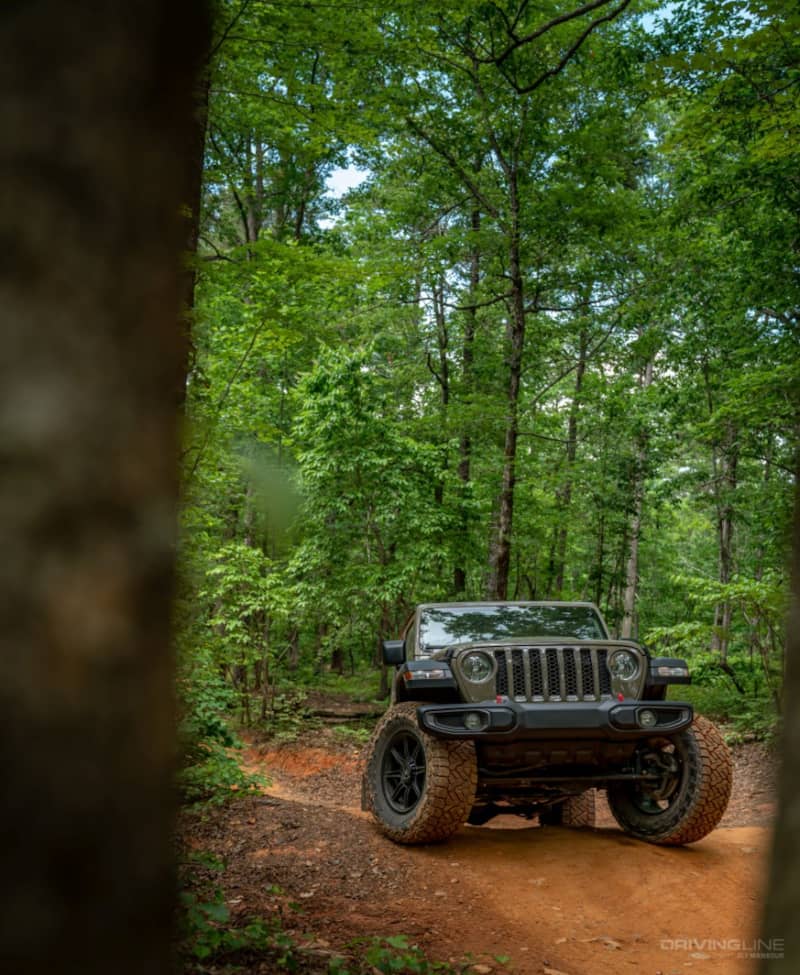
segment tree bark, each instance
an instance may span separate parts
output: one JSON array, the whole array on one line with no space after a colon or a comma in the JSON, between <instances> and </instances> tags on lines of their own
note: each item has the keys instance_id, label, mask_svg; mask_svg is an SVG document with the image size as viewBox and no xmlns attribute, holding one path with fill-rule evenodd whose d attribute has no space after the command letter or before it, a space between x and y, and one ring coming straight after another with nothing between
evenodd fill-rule
<instances>
[{"instance_id":1,"label":"tree bark","mask_svg":"<svg viewBox=\"0 0 800 975\"><path fill-rule=\"evenodd\" d=\"M508 330L508 361L507 410L503 457L503 465L498 515L490 552L490 561L487 594L488 599L507 599L512 539L514 502L516 482L516 459L518 435L518 414L526 324L523 271L521 266L520 205L516 168L507 172L509 184L510 221L509 253L510 311Z\"/></svg>"},{"instance_id":2,"label":"tree bark","mask_svg":"<svg viewBox=\"0 0 800 975\"><path fill-rule=\"evenodd\" d=\"M573 470L577 454L578 414L585 372L588 347L588 331L585 325L581 329L579 339L579 353L575 376L574 392L567 423L567 441L565 450L566 474L564 482L556 496L558 519L555 546L555 598L563 598L569 518L573 486Z\"/></svg>"},{"instance_id":3,"label":"tree bark","mask_svg":"<svg viewBox=\"0 0 800 975\"><path fill-rule=\"evenodd\" d=\"M732 495L737 485L738 456L737 429L730 420L727 425L722 449L718 452L715 446L713 454L714 478L717 513L717 526L719 561L718 566L718 580L724 585L730 583L733 575L733 540L734 528ZM733 608L730 599L725 599L715 607L714 626L711 645L711 650L719 653L722 665L727 663L730 630Z\"/></svg>"},{"instance_id":4,"label":"tree bark","mask_svg":"<svg viewBox=\"0 0 800 975\"><path fill-rule=\"evenodd\" d=\"M5 725L0 752L4 792L0 818L4 880L0 894L0 969L7 972L154 975L170 972L174 885L171 846L174 740L169 633L177 488L178 431L175 389L185 382L186 347L179 317L182 293L180 256L187 239L180 206L189 199L186 156L193 146L192 93L208 27L204 3L103 0L76 7L52 0L5 4L0 13L0 125L7 135L0 159L0 194L4 225L0 302L4 315L0 381L0 431L3 477L0 481L0 530L3 538L0 708Z\"/></svg>"},{"instance_id":5,"label":"tree bark","mask_svg":"<svg viewBox=\"0 0 800 975\"><path fill-rule=\"evenodd\" d=\"M182 351L179 359L175 384L177 405L182 409L185 403L186 391L186 377L193 367L194 351L191 340L197 276L197 253L200 236L200 225L202 202L203 168L208 118L208 108L210 89L210 65L206 63L194 87L192 103L192 120L190 142L184 155L186 166L184 208L186 243L186 261L182 277L182 304L181 333Z\"/></svg>"},{"instance_id":6,"label":"tree bark","mask_svg":"<svg viewBox=\"0 0 800 975\"><path fill-rule=\"evenodd\" d=\"M779 784L779 801L761 936L769 944L763 951L782 956L760 962L760 975L792 975L800 969L800 940L793 935L800 911L800 879L797 868L800 857L800 487L800 463L796 467L793 537L791 602L787 630L786 665L784 688L784 717L781 748L782 760Z\"/></svg>"},{"instance_id":7,"label":"tree bark","mask_svg":"<svg viewBox=\"0 0 800 975\"><path fill-rule=\"evenodd\" d=\"M628 554L625 573L625 585L622 602L622 618L620 630L621 637L627 639L636 639L638 635L638 615L636 610L639 576L638 572L640 539L643 509L645 476L648 448L648 431L643 428L638 437L633 476L632 509L630 522ZM640 376L640 389L645 392L653 382L653 362L651 358L646 364Z\"/></svg>"},{"instance_id":8,"label":"tree bark","mask_svg":"<svg viewBox=\"0 0 800 975\"><path fill-rule=\"evenodd\" d=\"M477 238L481 225L481 210L473 204L470 217L470 224L474 239L470 256L470 283L469 288L470 304L465 313L462 352L462 378L465 402L470 412L464 424L460 439L458 473L461 489L459 520L461 535L461 550L454 566L453 582L455 595L466 594L466 556L465 545L469 529L469 519L466 501L471 478L472 442L472 422L471 413L475 394L474 357L474 344L477 327L477 299L480 282L480 267L481 255ZM475 167L476 174L480 171L481 164L479 159Z\"/></svg>"},{"instance_id":9,"label":"tree bark","mask_svg":"<svg viewBox=\"0 0 800 975\"><path fill-rule=\"evenodd\" d=\"M429 366L435 377L440 390L441 477L434 485L434 503L440 508L444 501L444 481L449 465L447 445L448 416L450 396L449 333L445 310L445 295L446 281L442 275L432 286L432 294L437 336L437 367L433 368L429 358Z\"/></svg>"}]
</instances>

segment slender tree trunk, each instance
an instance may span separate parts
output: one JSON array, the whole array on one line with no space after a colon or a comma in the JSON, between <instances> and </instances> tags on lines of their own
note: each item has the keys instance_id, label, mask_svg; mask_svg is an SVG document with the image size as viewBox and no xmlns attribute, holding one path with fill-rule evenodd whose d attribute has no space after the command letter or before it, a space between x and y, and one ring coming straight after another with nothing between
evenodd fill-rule
<instances>
[{"instance_id":1,"label":"slender tree trunk","mask_svg":"<svg viewBox=\"0 0 800 975\"><path fill-rule=\"evenodd\" d=\"M760 613L756 611L750 624L750 633L748 650L751 661L755 652L759 650L759 642L758 635L761 625L762 618ZM774 443L772 434L770 433L767 440L763 481L764 488L767 490L771 480ZM755 555L755 563L752 576L757 580L762 581L764 566L764 541L762 536L757 545Z\"/></svg>"},{"instance_id":2,"label":"slender tree trunk","mask_svg":"<svg viewBox=\"0 0 800 975\"><path fill-rule=\"evenodd\" d=\"M434 499L437 506L442 506L444 499L444 480L449 464L447 445L448 412L450 400L449 332L445 312L445 282L443 278L434 283L432 292L437 335L437 365L435 369L429 359L429 366L437 381L440 391L440 434L442 441L440 448L442 477L434 485Z\"/></svg>"},{"instance_id":3,"label":"slender tree trunk","mask_svg":"<svg viewBox=\"0 0 800 975\"><path fill-rule=\"evenodd\" d=\"M0 438L3 454L0 500L2 623L0 630L0 706L4 724L0 752L4 792L0 820L4 881L0 890L0 971L31 975L168 975L175 890L171 848L174 741L169 630L177 492L178 439L176 397L185 363L180 256L187 238L179 207L188 199L186 156L193 145L192 92L206 37L205 4L154 0L87 2L80 9L54 0L4 4L0 17L0 125L6 135L0 165L0 203L5 227L0 285L3 331L0 377Z\"/></svg>"},{"instance_id":4,"label":"slender tree trunk","mask_svg":"<svg viewBox=\"0 0 800 975\"><path fill-rule=\"evenodd\" d=\"M509 174L510 209L511 223L509 246L510 311L508 330L508 377L506 426L503 456L503 465L498 514L491 546L487 596L491 599L507 599L511 552L516 475L519 403L526 324L523 276L520 249L520 203L518 194L517 173L514 168Z\"/></svg>"},{"instance_id":5,"label":"slender tree trunk","mask_svg":"<svg viewBox=\"0 0 800 975\"><path fill-rule=\"evenodd\" d=\"M289 633L288 638L289 649L288 654L288 667L291 672L296 672L299 666L300 657L299 634L297 627L292 627Z\"/></svg>"},{"instance_id":6,"label":"slender tree trunk","mask_svg":"<svg viewBox=\"0 0 800 975\"><path fill-rule=\"evenodd\" d=\"M385 601L381 603L381 614L379 630L375 650L375 658L380 668L380 677L379 698L388 697L390 692L389 677L389 671L387 667L383 662L383 641L390 638L392 634L392 619L389 605Z\"/></svg>"},{"instance_id":7,"label":"slender tree trunk","mask_svg":"<svg viewBox=\"0 0 800 975\"><path fill-rule=\"evenodd\" d=\"M738 432L734 424L729 422L726 428L724 442L715 463L715 490L717 501L717 527L719 558L718 573L719 582L724 585L730 583L733 575L733 539L734 529L732 496L737 484L738 452L737 436ZM732 612L732 604L729 599L725 599L715 607L714 627L711 646L712 651L720 653L720 664L725 665L727 661Z\"/></svg>"},{"instance_id":8,"label":"slender tree trunk","mask_svg":"<svg viewBox=\"0 0 800 975\"><path fill-rule=\"evenodd\" d=\"M645 477L648 449L648 431L644 429L639 433L633 474L632 509L629 530L628 553L625 572L625 585L622 601L622 616L620 635L627 639L638 637L638 617L636 606L639 578L639 547L641 531L644 496ZM653 363L651 358L646 364L640 376L640 388L644 393L653 382Z\"/></svg>"},{"instance_id":9,"label":"slender tree trunk","mask_svg":"<svg viewBox=\"0 0 800 975\"><path fill-rule=\"evenodd\" d=\"M470 284L469 289L470 303L465 313L462 353L462 374L465 404L468 412L460 439L458 474L461 490L459 521L461 535L458 558L454 567L454 595L466 593L465 544L469 530L469 516L466 502L471 478L472 444L472 411L475 393L474 362L474 344L477 326L477 299L480 282L480 265L481 255L478 243L475 238L471 251L470 262ZM473 206L470 219L471 230L476 239L481 225L481 213L477 206ZM475 167L476 173L480 171L481 165L479 160Z\"/></svg>"},{"instance_id":10,"label":"slender tree trunk","mask_svg":"<svg viewBox=\"0 0 800 975\"><path fill-rule=\"evenodd\" d=\"M629 547L625 575L625 586L622 598L622 609L623 613L620 629L620 635L627 639L636 638L638 634L638 616L636 610L636 603L638 588L639 543L640 539L643 499L643 478L636 472L634 487L633 509L630 521ZM637 466L640 459L637 455Z\"/></svg>"},{"instance_id":11,"label":"slender tree trunk","mask_svg":"<svg viewBox=\"0 0 800 975\"><path fill-rule=\"evenodd\" d=\"M594 588L594 602L599 605L602 598L604 571L605 541L605 513L601 511L598 518L594 565L592 572L592 580Z\"/></svg>"},{"instance_id":12,"label":"slender tree trunk","mask_svg":"<svg viewBox=\"0 0 800 975\"><path fill-rule=\"evenodd\" d=\"M196 256L199 242L202 193L203 166L208 118L208 106L210 87L210 67L206 65L194 88L191 139L191 145L184 159L187 166L185 206L187 260L183 276L183 312L181 334L182 348L175 383L176 401L180 409L184 407L186 393L186 377L193 367L194 349L191 341L197 274Z\"/></svg>"},{"instance_id":13,"label":"slender tree trunk","mask_svg":"<svg viewBox=\"0 0 800 975\"><path fill-rule=\"evenodd\" d=\"M578 414L585 372L588 346L588 330L585 324L581 329L579 339L579 354L575 377L574 391L567 423L566 464L566 472L565 481L557 493L557 504L558 520L556 532L555 557L555 598L561 598L563 594L570 509L573 489L573 471L577 454Z\"/></svg>"}]
</instances>

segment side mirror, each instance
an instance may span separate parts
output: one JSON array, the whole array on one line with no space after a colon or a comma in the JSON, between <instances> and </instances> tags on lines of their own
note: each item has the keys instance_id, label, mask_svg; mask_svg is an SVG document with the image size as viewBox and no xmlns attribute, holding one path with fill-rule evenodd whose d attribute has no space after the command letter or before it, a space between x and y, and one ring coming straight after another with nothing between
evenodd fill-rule
<instances>
[{"instance_id":1,"label":"side mirror","mask_svg":"<svg viewBox=\"0 0 800 975\"><path fill-rule=\"evenodd\" d=\"M389 666L396 666L402 664L405 659L405 646L403 640L383 640L383 659L385 664Z\"/></svg>"}]
</instances>

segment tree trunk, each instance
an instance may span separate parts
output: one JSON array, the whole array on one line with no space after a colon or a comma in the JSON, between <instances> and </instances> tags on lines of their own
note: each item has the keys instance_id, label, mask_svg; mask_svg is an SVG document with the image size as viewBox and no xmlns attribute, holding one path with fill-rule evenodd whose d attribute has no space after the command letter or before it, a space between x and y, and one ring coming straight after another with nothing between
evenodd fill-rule
<instances>
[{"instance_id":1,"label":"tree trunk","mask_svg":"<svg viewBox=\"0 0 800 975\"><path fill-rule=\"evenodd\" d=\"M503 465L498 514L490 551L490 561L487 594L488 599L507 599L512 539L514 502L516 481L516 463L519 401L526 323L524 296L524 279L521 265L519 220L520 212L516 170L512 170L509 175L511 227L509 245L510 312L508 328L508 374L506 426L503 456Z\"/></svg>"},{"instance_id":2,"label":"tree trunk","mask_svg":"<svg viewBox=\"0 0 800 975\"><path fill-rule=\"evenodd\" d=\"M714 455L714 475L717 510L717 528L719 557L718 570L718 580L724 585L730 583L733 575L733 535L734 531L732 495L737 485L738 451L737 436L738 432L734 424L729 421L727 425L723 444L718 456L715 448ZM730 630L732 615L732 604L729 599L725 599L715 607L714 626L711 645L711 650L719 653L721 664L727 663Z\"/></svg>"},{"instance_id":3,"label":"tree trunk","mask_svg":"<svg viewBox=\"0 0 800 975\"><path fill-rule=\"evenodd\" d=\"M563 598L569 516L573 487L573 470L577 453L578 413L585 372L588 347L588 330L585 324L581 329L579 339L579 354L575 377L574 392L570 408L567 427L566 459L566 476L563 484L557 493L556 506L558 517L555 546L555 598Z\"/></svg>"},{"instance_id":4,"label":"tree trunk","mask_svg":"<svg viewBox=\"0 0 800 975\"><path fill-rule=\"evenodd\" d=\"M471 230L476 239L473 243L470 259L470 304L465 313L462 353L462 375L465 403L470 413L464 424L459 446L458 476L461 487L460 510L459 517L461 541L459 555L454 566L454 596L466 595L466 555L465 544L469 529L469 517L466 503L471 477L472 441L471 435L474 394L474 343L477 326L477 298L480 281L480 250L477 240L481 224L481 214L477 206L473 206L471 213ZM480 160L475 167L476 173L480 171Z\"/></svg>"},{"instance_id":5,"label":"tree trunk","mask_svg":"<svg viewBox=\"0 0 800 975\"><path fill-rule=\"evenodd\" d=\"M383 660L383 641L391 637L392 629L392 621L389 606L386 602L382 602L381 607L381 616L377 642L376 645L376 655L375 659L380 667L380 679L379 696L381 699L389 696L390 691L389 676L389 671Z\"/></svg>"},{"instance_id":6,"label":"tree trunk","mask_svg":"<svg viewBox=\"0 0 800 975\"><path fill-rule=\"evenodd\" d=\"M636 609L639 576L638 572L639 558L639 548L643 510L645 477L648 449L648 430L643 427L638 436L633 476L632 507L629 534L629 544L625 575L625 585L622 602L622 616L620 635L626 639L636 639L638 635L638 615ZM646 364L640 376L640 388L644 393L653 382L653 362L651 358Z\"/></svg>"},{"instance_id":7,"label":"tree trunk","mask_svg":"<svg viewBox=\"0 0 800 975\"><path fill-rule=\"evenodd\" d=\"M3 539L0 585L5 597L0 654L0 707L5 725L0 752L4 792L0 816L4 881L0 895L0 969L7 972L149 975L172 972L169 944L175 904L171 845L174 742L169 628L174 549L178 443L176 382L186 358L180 319L182 289L180 255L187 238L179 207L188 199L186 155L192 145L192 90L206 35L205 4L154 0L89 2L80 9L52 0L4 5L0 20L0 125L6 134L0 181L4 230L0 301L4 314L0 423L4 475L0 482L0 529Z\"/></svg>"},{"instance_id":8,"label":"tree trunk","mask_svg":"<svg viewBox=\"0 0 800 975\"><path fill-rule=\"evenodd\" d=\"M335 646L331 652L330 663L330 668L332 672L341 675L344 673L344 652L342 646Z\"/></svg>"},{"instance_id":9,"label":"tree trunk","mask_svg":"<svg viewBox=\"0 0 800 975\"><path fill-rule=\"evenodd\" d=\"M182 346L175 383L176 402L182 410L185 402L186 390L186 376L193 367L194 350L191 341L196 281L196 256L199 242L202 193L203 165L208 117L208 105L210 89L210 67L207 63L194 88L191 136L191 144L185 154L186 174L185 212L187 261L183 274L183 310L181 336Z\"/></svg>"},{"instance_id":10,"label":"tree trunk","mask_svg":"<svg viewBox=\"0 0 800 975\"><path fill-rule=\"evenodd\" d=\"M442 506L444 499L444 480L449 464L447 445L448 413L450 398L449 334L445 311L445 291L446 283L443 276L433 284L432 293L437 336L437 367L434 368L429 357L429 366L437 381L440 391L440 406L441 466L442 476L434 485L434 500L438 508Z\"/></svg>"},{"instance_id":11,"label":"tree trunk","mask_svg":"<svg viewBox=\"0 0 800 975\"><path fill-rule=\"evenodd\" d=\"M291 672L296 672L299 666L300 657L299 632L297 627L292 627L289 633L288 640L289 649L288 652L288 667Z\"/></svg>"},{"instance_id":12,"label":"tree trunk","mask_svg":"<svg viewBox=\"0 0 800 975\"><path fill-rule=\"evenodd\" d=\"M796 469L792 567L792 593L787 630L786 662L781 753L782 759L779 786L779 799L761 937L767 942L762 951L781 956L762 962L759 968L761 975L792 975L800 969L800 939L793 936L800 910L800 886L798 882L797 865L800 860L800 489L800 464Z\"/></svg>"}]
</instances>

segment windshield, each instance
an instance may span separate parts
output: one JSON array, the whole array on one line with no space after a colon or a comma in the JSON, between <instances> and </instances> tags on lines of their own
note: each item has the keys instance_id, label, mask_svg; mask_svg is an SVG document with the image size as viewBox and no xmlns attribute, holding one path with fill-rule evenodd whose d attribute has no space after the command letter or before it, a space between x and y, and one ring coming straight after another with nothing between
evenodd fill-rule
<instances>
[{"instance_id":1,"label":"windshield","mask_svg":"<svg viewBox=\"0 0 800 975\"><path fill-rule=\"evenodd\" d=\"M542 637L562 637L574 639L605 639L606 635L596 612L589 606L561 605L486 605L428 608L422 611L420 619L420 649L426 651L440 649L455 643L475 642Z\"/></svg>"}]
</instances>

